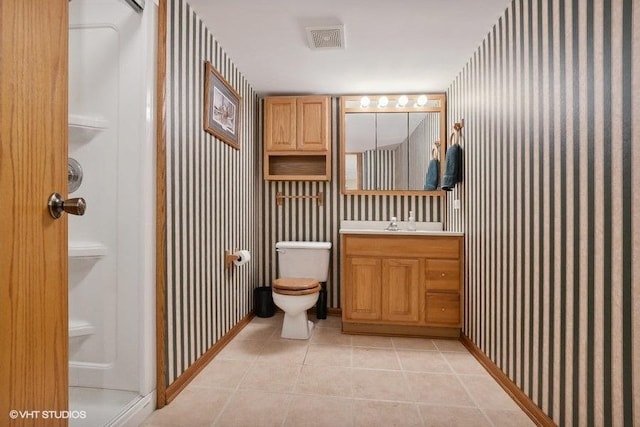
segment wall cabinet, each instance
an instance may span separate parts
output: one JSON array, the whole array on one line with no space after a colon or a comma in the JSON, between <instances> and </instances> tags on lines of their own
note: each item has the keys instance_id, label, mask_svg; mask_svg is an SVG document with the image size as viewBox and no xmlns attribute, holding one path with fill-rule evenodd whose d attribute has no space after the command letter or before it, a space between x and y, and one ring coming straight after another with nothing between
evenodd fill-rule
<instances>
[{"instance_id":1,"label":"wall cabinet","mask_svg":"<svg viewBox=\"0 0 640 427\"><path fill-rule=\"evenodd\" d=\"M264 176L266 180L329 180L331 175L330 97L326 96L281 96L265 98L264 113Z\"/></svg>"},{"instance_id":2,"label":"wall cabinet","mask_svg":"<svg viewBox=\"0 0 640 427\"><path fill-rule=\"evenodd\" d=\"M343 331L354 333L377 333L401 335L442 336L459 337L462 312L462 235L426 235L422 236L402 235L393 236L381 235L342 234L343 298L342 305Z\"/></svg>"}]
</instances>

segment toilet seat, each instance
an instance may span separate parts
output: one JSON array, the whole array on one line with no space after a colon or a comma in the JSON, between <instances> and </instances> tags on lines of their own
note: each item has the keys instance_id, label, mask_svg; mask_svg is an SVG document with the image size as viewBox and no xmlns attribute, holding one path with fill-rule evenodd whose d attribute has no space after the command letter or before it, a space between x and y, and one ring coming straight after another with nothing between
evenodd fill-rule
<instances>
[{"instance_id":1,"label":"toilet seat","mask_svg":"<svg viewBox=\"0 0 640 427\"><path fill-rule=\"evenodd\" d=\"M307 295L319 292L322 288L321 283L314 279L304 278L280 278L273 280L272 287L274 293L285 295Z\"/></svg>"}]
</instances>

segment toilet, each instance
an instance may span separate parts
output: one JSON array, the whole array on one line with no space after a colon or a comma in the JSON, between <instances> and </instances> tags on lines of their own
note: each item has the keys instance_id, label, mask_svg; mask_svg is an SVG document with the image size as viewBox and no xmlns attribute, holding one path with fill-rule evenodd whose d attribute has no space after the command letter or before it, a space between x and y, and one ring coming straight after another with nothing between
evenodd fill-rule
<instances>
[{"instance_id":1,"label":"toilet","mask_svg":"<svg viewBox=\"0 0 640 427\"><path fill-rule=\"evenodd\" d=\"M281 337L291 339L308 339L314 325L307 317L307 310L317 302L322 282L326 282L328 277L331 242L299 242L283 241L276 243L276 250L278 254L279 278L273 281L272 286L273 302L285 313L283 323Z\"/></svg>"}]
</instances>

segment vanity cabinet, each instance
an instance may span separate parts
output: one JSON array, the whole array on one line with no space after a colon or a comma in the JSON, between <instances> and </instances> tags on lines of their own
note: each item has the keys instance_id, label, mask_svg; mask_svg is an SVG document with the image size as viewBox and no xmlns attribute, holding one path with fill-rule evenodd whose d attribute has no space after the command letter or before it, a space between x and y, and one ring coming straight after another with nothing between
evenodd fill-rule
<instances>
[{"instance_id":1,"label":"vanity cabinet","mask_svg":"<svg viewBox=\"0 0 640 427\"><path fill-rule=\"evenodd\" d=\"M266 180L329 180L331 171L330 116L330 98L326 96L279 96L265 98L264 111L264 156L265 164L264 175Z\"/></svg>"},{"instance_id":2,"label":"vanity cabinet","mask_svg":"<svg viewBox=\"0 0 640 427\"><path fill-rule=\"evenodd\" d=\"M419 288L420 264L418 260L368 257L349 257L345 272L348 276L347 281L351 286L345 288L345 303L350 309L345 311L349 319L360 320L418 322L420 317L419 300L420 289Z\"/></svg>"},{"instance_id":3,"label":"vanity cabinet","mask_svg":"<svg viewBox=\"0 0 640 427\"><path fill-rule=\"evenodd\" d=\"M462 312L462 235L389 235L342 234L343 273L342 278L343 299L342 303L343 331L353 333L377 333L397 335L440 336L459 337Z\"/></svg>"}]
</instances>

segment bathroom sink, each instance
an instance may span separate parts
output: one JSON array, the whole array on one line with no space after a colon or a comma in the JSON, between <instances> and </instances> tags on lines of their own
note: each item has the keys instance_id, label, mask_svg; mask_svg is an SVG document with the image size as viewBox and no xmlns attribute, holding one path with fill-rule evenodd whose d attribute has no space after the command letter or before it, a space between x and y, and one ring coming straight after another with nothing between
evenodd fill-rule
<instances>
[{"instance_id":1,"label":"bathroom sink","mask_svg":"<svg viewBox=\"0 0 640 427\"><path fill-rule=\"evenodd\" d=\"M404 221L397 221L398 227L398 231L390 231L385 229L389 226L390 221L348 221L346 220L341 222L340 231L341 234L379 234L418 235L436 235L440 234L453 235L460 235L463 233L458 233L443 231L443 224L440 222L416 222L416 230L408 230L408 222Z\"/></svg>"}]
</instances>

